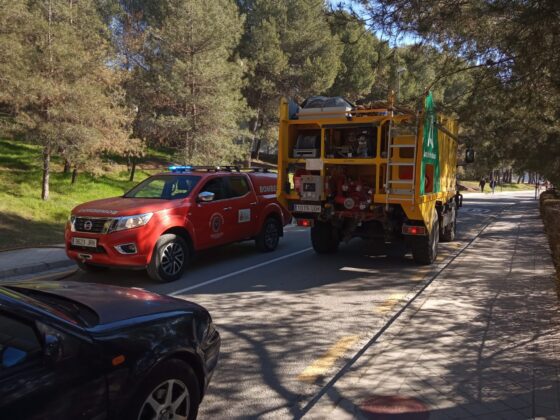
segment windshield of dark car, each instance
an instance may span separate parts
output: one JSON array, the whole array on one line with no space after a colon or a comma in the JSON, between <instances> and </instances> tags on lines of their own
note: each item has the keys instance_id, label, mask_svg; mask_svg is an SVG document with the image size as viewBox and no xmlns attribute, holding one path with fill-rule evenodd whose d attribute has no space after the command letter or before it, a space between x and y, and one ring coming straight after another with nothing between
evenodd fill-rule
<instances>
[{"instance_id":1,"label":"windshield of dark car","mask_svg":"<svg viewBox=\"0 0 560 420\"><path fill-rule=\"evenodd\" d=\"M141 198L164 199L171 200L185 198L189 195L200 179L200 176L186 175L156 175L147 179L135 187L124 195L125 198Z\"/></svg>"},{"instance_id":2,"label":"windshield of dark car","mask_svg":"<svg viewBox=\"0 0 560 420\"><path fill-rule=\"evenodd\" d=\"M79 302L51 293L44 292L39 290L14 286L4 287L31 298L39 304L35 306L38 306L43 310L45 310L62 319L69 320L86 327L91 327L99 324L99 316L93 309Z\"/></svg>"}]
</instances>

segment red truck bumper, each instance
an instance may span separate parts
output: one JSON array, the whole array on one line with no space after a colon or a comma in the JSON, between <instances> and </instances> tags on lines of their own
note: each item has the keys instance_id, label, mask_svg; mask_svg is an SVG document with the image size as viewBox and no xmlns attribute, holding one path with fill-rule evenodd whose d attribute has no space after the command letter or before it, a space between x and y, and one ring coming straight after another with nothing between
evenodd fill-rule
<instances>
[{"instance_id":1,"label":"red truck bumper","mask_svg":"<svg viewBox=\"0 0 560 420\"><path fill-rule=\"evenodd\" d=\"M152 244L156 242L147 241L145 237L141 237L139 229L134 229L129 231L115 232L107 234L93 234L81 232L72 232L66 228L65 235L66 255L71 259L98 265L114 267L131 268L145 268L149 263L152 252ZM93 247L77 246L72 244L72 238L85 238L97 240L97 247ZM124 253L116 248L120 245L132 244L136 252ZM131 245L124 248L130 251Z\"/></svg>"}]
</instances>

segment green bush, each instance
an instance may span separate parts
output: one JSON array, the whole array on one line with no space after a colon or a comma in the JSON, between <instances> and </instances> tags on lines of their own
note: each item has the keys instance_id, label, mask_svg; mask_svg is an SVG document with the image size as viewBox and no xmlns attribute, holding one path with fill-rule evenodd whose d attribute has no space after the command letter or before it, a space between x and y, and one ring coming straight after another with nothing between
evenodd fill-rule
<instances>
[{"instance_id":1,"label":"green bush","mask_svg":"<svg viewBox=\"0 0 560 420\"><path fill-rule=\"evenodd\" d=\"M546 191L540 195L540 209L552 253L553 259L556 267L558 279L560 283L560 194L556 191Z\"/></svg>"}]
</instances>

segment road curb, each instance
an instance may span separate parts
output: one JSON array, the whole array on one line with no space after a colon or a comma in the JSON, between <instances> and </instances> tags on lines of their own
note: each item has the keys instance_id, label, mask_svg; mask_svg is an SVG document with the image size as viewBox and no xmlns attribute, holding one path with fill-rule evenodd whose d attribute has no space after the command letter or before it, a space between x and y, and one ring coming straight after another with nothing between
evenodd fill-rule
<instances>
[{"instance_id":1,"label":"road curb","mask_svg":"<svg viewBox=\"0 0 560 420\"><path fill-rule=\"evenodd\" d=\"M31 249L41 249L48 248L61 249L65 248L65 244L57 244L53 245L46 245L26 246L19 246L17 247L0 249L0 253L7 252L8 252Z\"/></svg>"},{"instance_id":2,"label":"road curb","mask_svg":"<svg viewBox=\"0 0 560 420\"><path fill-rule=\"evenodd\" d=\"M14 268L6 270L0 270L0 280L5 280L11 277L38 273L59 268L69 267L75 264L75 262L69 259L64 259L66 260L61 260L49 262L44 262L32 265Z\"/></svg>"}]
</instances>

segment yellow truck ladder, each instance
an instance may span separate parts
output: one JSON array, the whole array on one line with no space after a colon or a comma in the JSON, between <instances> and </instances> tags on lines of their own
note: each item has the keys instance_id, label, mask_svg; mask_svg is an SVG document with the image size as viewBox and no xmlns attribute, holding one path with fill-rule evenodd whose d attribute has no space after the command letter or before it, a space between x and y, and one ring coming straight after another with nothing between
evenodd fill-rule
<instances>
[{"instance_id":1,"label":"yellow truck ladder","mask_svg":"<svg viewBox=\"0 0 560 420\"><path fill-rule=\"evenodd\" d=\"M396 134L393 125L393 118L389 123L388 150L385 183L386 197L386 205L388 205L391 199L397 199L400 201L407 201L414 205L415 196L416 174L416 164L418 140L417 138L418 128L418 115L415 124L414 134ZM412 171L412 179L397 179L393 178L393 168L402 166L411 167ZM404 162L396 160L396 150L406 148L413 148L413 156L411 161ZM412 143L395 143L395 139L403 140L413 136L414 138ZM401 188L393 188L396 183ZM411 187L409 188L402 188L403 185Z\"/></svg>"}]
</instances>

